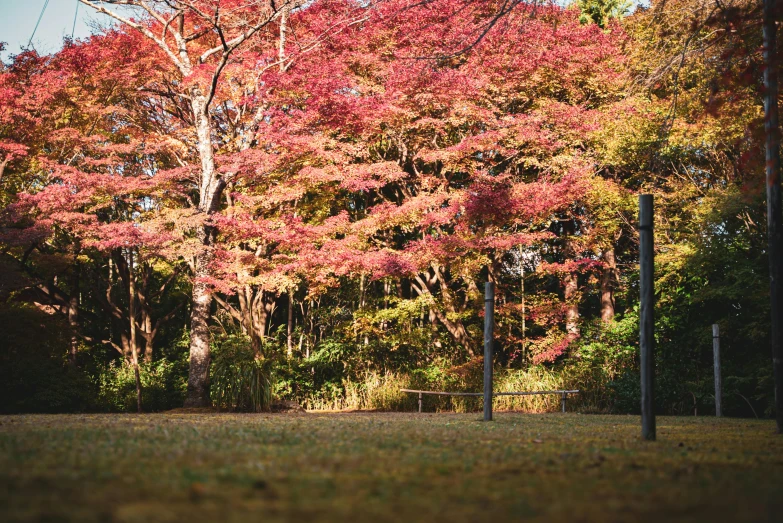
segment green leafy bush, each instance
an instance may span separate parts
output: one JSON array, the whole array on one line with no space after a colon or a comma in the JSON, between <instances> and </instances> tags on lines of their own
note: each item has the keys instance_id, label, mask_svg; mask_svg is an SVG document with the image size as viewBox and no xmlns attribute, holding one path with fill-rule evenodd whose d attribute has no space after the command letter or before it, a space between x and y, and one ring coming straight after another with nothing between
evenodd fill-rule
<instances>
[{"instance_id":1,"label":"green leafy bush","mask_svg":"<svg viewBox=\"0 0 783 523\"><path fill-rule=\"evenodd\" d=\"M213 405L220 409L232 411L243 411L258 412L270 410L272 400L274 360L270 358L257 358L252 350L249 338L241 335L226 335L215 340L212 357L210 384L210 392Z\"/></svg>"},{"instance_id":2,"label":"green leafy bush","mask_svg":"<svg viewBox=\"0 0 783 523\"><path fill-rule=\"evenodd\" d=\"M573 357L563 363L556 370L561 375L563 388L579 389L580 393L569 400L569 404L584 412L632 412L640 410L640 385L638 369L638 312L633 310L622 317L618 317L617 321L608 323L598 320L583 327L581 336L573 350Z\"/></svg>"},{"instance_id":3,"label":"green leafy bush","mask_svg":"<svg viewBox=\"0 0 783 523\"><path fill-rule=\"evenodd\" d=\"M172 362L165 359L148 363L141 363L139 367L142 390L142 402L143 410L149 412L168 410L182 406L186 389L187 368L184 362ZM102 368L96 377L98 392L96 409L101 411L120 412L135 412L137 408L135 375L133 367L129 363L115 361Z\"/></svg>"}]
</instances>

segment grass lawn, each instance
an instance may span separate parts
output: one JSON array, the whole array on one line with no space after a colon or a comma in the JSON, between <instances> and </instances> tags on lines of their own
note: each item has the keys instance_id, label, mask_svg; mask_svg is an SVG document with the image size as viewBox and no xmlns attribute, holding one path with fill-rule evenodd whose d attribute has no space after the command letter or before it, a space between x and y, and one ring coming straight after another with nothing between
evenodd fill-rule
<instances>
[{"instance_id":1,"label":"grass lawn","mask_svg":"<svg viewBox=\"0 0 783 523\"><path fill-rule=\"evenodd\" d=\"M536 415L496 412L496 422L480 423L478 414L309 413L305 414L258 414L42 415L0 417L0 521L110 521L115 522L201 521L400 521L449 522L526 520L541 521L783 521L783 436L776 435L771 421L703 418L658 418L658 442L641 442L639 417L566 414Z\"/></svg>"}]
</instances>

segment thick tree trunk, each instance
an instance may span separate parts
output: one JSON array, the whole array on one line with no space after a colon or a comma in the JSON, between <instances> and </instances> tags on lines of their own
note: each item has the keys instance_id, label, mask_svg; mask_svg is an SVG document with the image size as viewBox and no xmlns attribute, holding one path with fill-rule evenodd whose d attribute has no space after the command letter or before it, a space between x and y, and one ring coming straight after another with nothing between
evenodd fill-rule
<instances>
[{"instance_id":1,"label":"thick tree trunk","mask_svg":"<svg viewBox=\"0 0 783 523\"><path fill-rule=\"evenodd\" d=\"M209 372L210 350L208 321L209 323L212 296L206 284L199 280L209 276L209 264L211 260L211 246L213 234L211 226L205 225L202 233L203 251L196 256L192 297L190 358L187 394L184 407L205 407L210 405L209 388ZM198 151L201 161L201 178L199 190L200 199L199 208L206 216L218 211L224 183L220 177L216 176L213 152L211 129L206 98L197 87L192 90L192 106L198 141Z\"/></svg>"},{"instance_id":2,"label":"thick tree trunk","mask_svg":"<svg viewBox=\"0 0 783 523\"><path fill-rule=\"evenodd\" d=\"M601 320L605 322L610 322L614 320L615 312L615 303L614 294L616 279L616 261L614 249L610 247L604 251L602 256L605 266L601 274L600 289L601 298L600 311Z\"/></svg>"},{"instance_id":3,"label":"thick tree trunk","mask_svg":"<svg viewBox=\"0 0 783 523\"><path fill-rule=\"evenodd\" d=\"M211 311L212 295L206 284L199 280L208 274L207 264L209 260L205 254L197 258L192 297L190 358L187 393L184 407L206 407L210 406L209 387L210 337L208 323Z\"/></svg>"},{"instance_id":4,"label":"thick tree trunk","mask_svg":"<svg viewBox=\"0 0 783 523\"><path fill-rule=\"evenodd\" d=\"M205 97L197 89L193 95L192 105L198 141L198 152L201 162L201 177L199 191L199 209L206 214L211 214L219 210L220 200L224 186L224 182L221 177L216 175L212 139L212 130ZM210 244L211 235L207 234L205 245Z\"/></svg>"},{"instance_id":5,"label":"thick tree trunk","mask_svg":"<svg viewBox=\"0 0 783 523\"><path fill-rule=\"evenodd\" d=\"M253 287L249 285L246 285L237 291L240 309L239 314L241 321L242 331L251 339L251 347L256 358L260 357L261 351L262 336L259 334L259 330L255 324L255 319L256 315L253 312L253 305L255 298L254 294L256 294Z\"/></svg>"},{"instance_id":6,"label":"thick tree trunk","mask_svg":"<svg viewBox=\"0 0 783 523\"><path fill-rule=\"evenodd\" d=\"M781 205L780 154L780 135L778 115L778 77L776 33L776 22L779 14L776 0L763 0L763 53L765 65L764 72L764 98L766 145L767 218L768 222L768 251L770 270L771 312L771 342L775 391L775 408L778 433L783 433L783 243L783 217Z\"/></svg>"}]
</instances>

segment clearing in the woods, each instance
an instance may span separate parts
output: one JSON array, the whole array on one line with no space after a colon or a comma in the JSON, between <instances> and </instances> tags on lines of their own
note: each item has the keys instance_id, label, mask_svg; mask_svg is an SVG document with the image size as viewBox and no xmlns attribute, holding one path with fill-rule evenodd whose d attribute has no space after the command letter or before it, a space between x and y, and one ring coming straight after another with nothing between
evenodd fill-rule
<instances>
[{"instance_id":1,"label":"clearing in the woods","mask_svg":"<svg viewBox=\"0 0 783 523\"><path fill-rule=\"evenodd\" d=\"M0 521L111 521L116 522L201 521L417 521L458 523L465 521L780 521L783 517L783 438L775 433L772 421L702 418L658 418L658 442L641 441L638 416L497 413L494 423L479 423L480 414L354 413L259 414L41 415L0 417Z\"/></svg>"}]
</instances>

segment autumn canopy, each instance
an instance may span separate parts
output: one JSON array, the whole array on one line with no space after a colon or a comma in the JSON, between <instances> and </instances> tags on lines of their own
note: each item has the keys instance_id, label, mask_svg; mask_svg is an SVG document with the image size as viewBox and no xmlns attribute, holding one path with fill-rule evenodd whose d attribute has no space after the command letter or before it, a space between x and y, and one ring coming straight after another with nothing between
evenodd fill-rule
<instances>
[{"instance_id":1,"label":"autumn canopy","mask_svg":"<svg viewBox=\"0 0 783 523\"><path fill-rule=\"evenodd\" d=\"M709 340L690 343L701 326L722 321L736 341L765 340L764 286L754 274L766 266L760 249L751 248L764 239L761 163L758 36L744 29L756 12L741 2L728 14L685 0L695 18L687 20L671 3L628 14L618 6L604 9L502 0L339 0L256 2L243 0L82 1L83 7L110 13L116 24L47 57L25 50L0 68L0 294L2 322L51 317L45 358L65 358L68 376L88 380L103 404L77 397L66 408L164 408L179 405L265 408L274 396L314 406L345 402L361 381L368 402L370 384L392 380L474 388L481 342L481 283L497 282L496 361L510 380L552 380L590 390L583 401L594 408L623 410L636 401L634 340L638 339L635 194L654 191L661 203L659 270L662 357L672 386L662 393L662 408L675 409L685 388L709 390ZM747 349L725 364L742 379L731 385L768 405L767 351ZM221 385L233 369L249 369L267 385L256 399L227 396ZM2 358L21 362L33 356L9 350ZM111 392L133 384L130 403Z\"/></svg>"}]
</instances>

